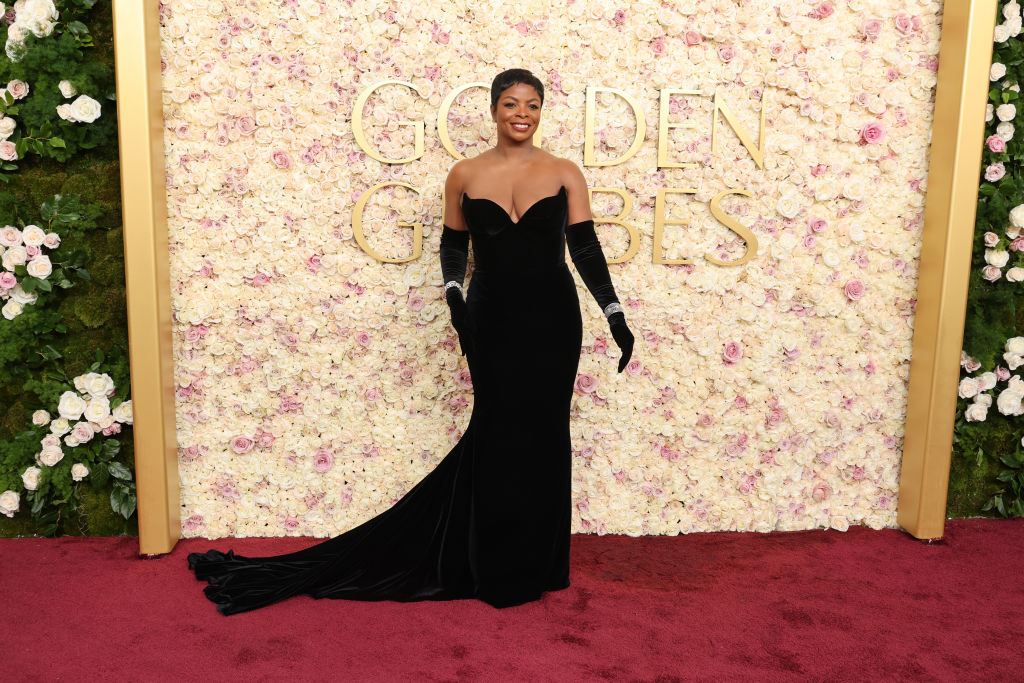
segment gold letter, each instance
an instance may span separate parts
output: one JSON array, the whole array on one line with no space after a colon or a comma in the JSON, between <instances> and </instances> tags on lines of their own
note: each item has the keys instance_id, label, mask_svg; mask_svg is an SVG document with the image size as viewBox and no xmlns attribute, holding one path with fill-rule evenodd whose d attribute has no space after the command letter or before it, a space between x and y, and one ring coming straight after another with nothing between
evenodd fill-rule
<instances>
[{"instance_id":1,"label":"gold letter","mask_svg":"<svg viewBox=\"0 0 1024 683\"><path fill-rule=\"evenodd\" d=\"M668 133L671 128L695 128L696 124L688 123L669 123L668 119L670 100L671 95L675 94L682 95L701 95L700 91L671 89L666 88L660 91L658 146L658 168L695 168L699 165L695 162L671 163L667 161Z\"/></svg>"},{"instance_id":2,"label":"gold letter","mask_svg":"<svg viewBox=\"0 0 1024 683\"><path fill-rule=\"evenodd\" d=\"M762 88L759 135L758 144L755 146L746 130L741 127L734 114L720 97L717 88L714 97L713 123L712 130L712 150L716 155L718 151L718 141L717 132L719 119L718 114L720 110L726 120L750 154L759 168L764 170L764 159L766 124L766 117L765 96L767 88Z\"/></svg>"},{"instance_id":3,"label":"gold letter","mask_svg":"<svg viewBox=\"0 0 1024 683\"><path fill-rule=\"evenodd\" d=\"M665 218L665 197L667 193L680 194L695 194L698 190L692 189L659 188L656 195L655 216L652 259L652 263L657 264L679 265L692 264L692 260L686 259L665 259L662 253L662 240L663 232L665 224L680 225L687 225L684 221Z\"/></svg>"},{"instance_id":4,"label":"gold letter","mask_svg":"<svg viewBox=\"0 0 1024 683\"><path fill-rule=\"evenodd\" d=\"M627 192L621 189L605 187L589 189L591 201L594 193L615 193L623 200L623 208L620 214L613 218L596 218L594 223L607 223L619 225L626 229L629 235L629 245L625 253L619 257L606 260L608 264L625 262L634 256L639 249L639 242L640 238L638 230L631 224L624 222L625 217L629 215L633 208L633 200Z\"/></svg>"},{"instance_id":5,"label":"gold letter","mask_svg":"<svg viewBox=\"0 0 1024 683\"><path fill-rule=\"evenodd\" d=\"M592 167L617 165L624 162L634 155L641 145L645 137L646 131L646 122L642 111L637 101L627 93L616 89L596 86L588 86L586 90L585 103L585 130L584 153L584 166ZM596 161L594 148L595 110L596 95L597 91L610 92L624 99L632 109L636 125L636 130L633 142L623 156L615 160Z\"/></svg>"},{"instance_id":6,"label":"gold letter","mask_svg":"<svg viewBox=\"0 0 1024 683\"><path fill-rule=\"evenodd\" d=\"M407 121L399 121L398 125L414 126L414 155L403 159L388 159L372 148L366 138L363 128L363 110L367 100L374 91L383 86L393 84L407 86L418 94L423 95L412 83L398 80L387 80L379 83L363 91L357 98L354 105L352 117L353 134L357 143L366 154L383 163L392 164L401 164L410 162L421 157L424 153L424 123L420 121L413 122Z\"/></svg>"},{"instance_id":7,"label":"gold letter","mask_svg":"<svg viewBox=\"0 0 1024 683\"><path fill-rule=\"evenodd\" d=\"M752 232L733 218L727 215L721 207L721 200L728 194L738 194L753 198L752 193L746 190L725 190L716 195L710 203L710 210L714 217L726 227L739 235L746 243L746 253L738 259L731 261L722 261L705 253L705 258L712 263L719 266L738 266L744 264L756 255L758 248L758 240Z\"/></svg>"},{"instance_id":8,"label":"gold letter","mask_svg":"<svg viewBox=\"0 0 1024 683\"><path fill-rule=\"evenodd\" d=\"M363 193L357 201L353 209L353 233L359 246L368 254L379 261L391 263L401 263L415 260L420 257L422 248L422 222L410 223L399 222L398 227L412 227L414 232L413 239L413 252L411 256L404 258L391 258L381 255L369 245L363 232L362 219L365 205L371 195L381 188L388 186L403 186L419 194L419 189L407 183L395 181L381 183L372 187Z\"/></svg>"},{"instance_id":9,"label":"gold letter","mask_svg":"<svg viewBox=\"0 0 1024 683\"><path fill-rule=\"evenodd\" d=\"M455 149L450 136L447 121L450 109L456 97L461 93L473 87L481 87L490 90L490 85L483 82L473 82L458 87L445 96L440 105L437 124L439 137L445 150L458 161L466 158ZM541 143L541 124L539 123L533 139L535 146L540 147Z\"/></svg>"}]
</instances>

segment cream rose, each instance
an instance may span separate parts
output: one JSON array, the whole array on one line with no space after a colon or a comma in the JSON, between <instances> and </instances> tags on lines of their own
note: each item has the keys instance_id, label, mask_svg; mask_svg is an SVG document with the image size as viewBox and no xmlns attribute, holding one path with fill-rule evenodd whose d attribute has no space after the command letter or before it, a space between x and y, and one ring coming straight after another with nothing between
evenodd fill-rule
<instances>
[{"instance_id":1,"label":"cream rose","mask_svg":"<svg viewBox=\"0 0 1024 683\"><path fill-rule=\"evenodd\" d=\"M58 411L60 416L70 421L79 419L86 408L87 404L83 398L74 392L70 391L64 391L59 400Z\"/></svg>"},{"instance_id":2,"label":"cream rose","mask_svg":"<svg viewBox=\"0 0 1024 683\"><path fill-rule=\"evenodd\" d=\"M132 400L128 400L121 403L112 410L113 419L120 423L129 424L133 423Z\"/></svg>"},{"instance_id":3,"label":"cream rose","mask_svg":"<svg viewBox=\"0 0 1024 683\"><path fill-rule=\"evenodd\" d=\"M60 417L50 422L50 430L52 434L59 437L69 432L71 428L69 420L66 418Z\"/></svg>"},{"instance_id":4,"label":"cream rose","mask_svg":"<svg viewBox=\"0 0 1024 683\"><path fill-rule=\"evenodd\" d=\"M990 265L1000 268L1004 267L1007 263L1009 258L1009 254L1006 250L990 249L986 249L985 254L985 261Z\"/></svg>"},{"instance_id":5,"label":"cream rose","mask_svg":"<svg viewBox=\"0 0 1024 683\"><path fill-rule=\"evenodd\" d=\"M52 272L52 265L48 256L40 254L28 262L26 267L28 275L40 279L46 279Z\"/></svg>"},{"instance_id":6,"label":"cream rose","mask_svg":"<svg viewBox=\"0 0 1024 683\"><path fill-rule=\"evenodd\" d=\"M82 463L75 463L71 469L71 476L74 481L82 481L89 473L89 469Z\"/></svg>"},{"instance_id":7,"label":"cream rose","mask_svg":"<svg viewBox=\"0 0 1024 683\"><path fill-rule=\"evenodd\" d=\"M75 96L77 92L76 88L72 85L70 81L66 80L61 80L58 84L58 88L60 92L63 97L68 98Z\"/></svg>"},{"instance_id":8,"label":"cream rose","mask_svg":"<svg viewBox=\"0 0 1024 683\"><path fill-rule=\"evenodd\" d=\"M85 94L78 96L70 105L70 115L73 121L90 123L96 120L101 114L101 106L99 102Z\"/></svg>"},{"instance_id":9,"label":"cream rose","mask_svg":"<svg viewBox=\"0 0 1024 683\"><path fill-rule=\"evenodd\" d=\"M84 417L89 421L98 423L106 417L110 415L109 400L106 396L92 396L87 402L87 406L83 413Z\"/></svg>"},{"instance_id":10,"label":"cream rose","mask_svg":"<svg viewBox=\"0 0 1024 683\"><path fill-rule=\"evenodd\" d=\"M17 79L12 79L7 85L6 89L15 100L21 99L27 96L30 90L30 86L25 82Z\"/></svg>"},{"instance_id":11,"label":"cream rose","mask_svg":"<svg viewBox=\"0 0 1024 683\"><path fill-rule=\"evenodd\" d=\"M0 140L6 140L15 130L17 123L12 117L0 116Z\"/></svg>"},{"instance_id":12,"label":"cream rose","mask_svg":"<svg viewBox=\"0 0 1024 683\"><path fill-rule=\"evenodd\" d=\"M49 467L55 466L64 456L62 449L58 446L48 446L43 448L39 454L39 461L40 463Z\"/></svg>"},{"instance_id":13,"label":"cream rose","mask_svg":"<svg viewBox=\"0 0 1024 683\"><path fill-rule=\"evenodd\" d=\"M34 466L29 466L23 473L21 478L26 489L32 491L36 490L38 486L41 469Z\"/></svg>"},{"instance_id":14,"label":"cream rose","mask_svg":"<svg viewBox=\"0 0 1024 683\"><path fill-rule=\"evenodd\" d=\"M90 372L75 378L74 381L77 389L94 397L105 397L114 391L115 386L111 377L105 373L98 373ZM79 386L79 380L81 380L81 386Z\"/></svg>"},{"instance_id":15,"label":"cream rose","mask_svg":"<svg viewBox=\"0 0 1024 683\"><path fill-rule=\"evenodd\" d=\"M0 496L0 513L8 517L13 517L16 512L20 509L20 497L18 493L12 490L5 490Z\"/></svg>"},{"instance_id":16,"label":"cream rose","mask_svg":"<svg viewBox=\"0 0 1024 683\"><path fill-rule=\"evenodd\" d=\"M24 305L19 302L13 300L9 300L4 305L0 311L4 318L11 320L20 315L24 309Z\"/></svg>"},{"instance_id":17,"label":"cream rose","mask_svg":"<svg viewBox=\"0 0 1024 683\"><path fill-rule=\"evenodd\" d=\"M50 414L45 410L37 410L33 412L32 419L32 424L39 426L47 424L50 422Z\"/></svg>"}]
</instances>

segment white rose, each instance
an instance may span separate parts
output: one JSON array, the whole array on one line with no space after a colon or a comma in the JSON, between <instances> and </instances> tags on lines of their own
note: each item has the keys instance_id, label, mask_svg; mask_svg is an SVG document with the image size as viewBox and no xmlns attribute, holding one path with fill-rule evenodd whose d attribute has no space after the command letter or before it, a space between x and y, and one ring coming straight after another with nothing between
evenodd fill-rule
<instances>
[{"instance_id":1,"label":"white rose","mask_svg":"<svg viewBox=\"0 0 1024 683\"><path fill-rule=\"evenodd\" d=\"M997 135L1005 141L1010 141L1013 137L1015 129L1014 125L1010 122L1000 122L997 126L996 131Z\"/></svg>"},{"instance_id":2,"label":"white rose","mask_svg":"<svg viewBox=\"0 0 1024 683\"><path fill-rule=\"evenodd\" d=\"M1021 15L1021 5L1014 1L1012 1L1004 5L1002 12L1004 18L1007 19L1019 18Z\"/></svg>"},{"instance_id":3,"label":"white rose","mask_svg":"<svg viewBox=\"0 0 1024 683\"><path fill-rule=\"evenodd\" d=\"M95 434L95 431L91 423L87 421L81 421L75 423L72 427L72 432L68 435L79 443L85 443L91 440Z\"/></svg>"},{"instance_id":4,"label":"white rose","mask_svg":"<svg viewBox=\"0 0 1024 683\"><path fill-rule=\"evenodd\" d=\"M832 248L826 248L822 253L823 262L830 268L834 268L838 266L841 260L841 258L838 251Z\"/></svg>"},{"instance_id":5,"label":"white rose","mask_svg":"<svg viewBox=\"0 0 1024 683\"><path fill-rule=\"evenodd\" d=\"M1011 282L1017 282L1024 281L1024 268L1014 266L1006 271L1006 279Z\"/></svg>"},{"instance_id":6,"label":"white rose","mask_svg":"<svg viewBox=\"0 0 1024 683\"><path fill-rule=\"evenodd\" d=\"M1009 218L1013 226L1019 229L1024 227L1024 204L1021 204L1014 207L1009 214Z\"/></svg>"},{"instance_id":7,"label":"white rose","mask_svg":"<svg viewBox=\"0 0 1024 683\"><path fill-rule=\"evenodd\" d=\"M86 407L86 401L76 393L71 391L65 391L61 396L58 407L58 411L60 416L68 420L76 420L80 418Z\"/></svg>"},{"instance_id":8,"label":"white rose","mask_svg":"<svg viewBox=\"0 0 1024 683\"><path fill-rule=\"evenodd\" d=\"M1024 413L1024 408L1021 403L1022 395L1010 389L1004 389L998 396L996 402L997 408L1001 414L1009 416L1016 416Z\"/></svg>"},{"instance_id":9,"label":"white rose","mask_svg":"<svg viewBox=\"0 0 1024 683\"><path fill-rule=\"evenodd\" d=\"M994 117L994 105L990 103L986 105L986 122L991 122Z\"/></svg>"},{"instance_id":10,"label":"white rose","mask_svg":"<svg viewBox=\"0 0 1024 683\"><path fill-rule=\"evenodd\" d=\"M985 254L985 261L989 264L999 268L1004 267L1007 263L1009 258L1009 254L1006 250L986 249Z\"/></svg>"},{"instance_id":11,"label":"white rose","mask_svg":"<svg viewBox=\"0 0 1024 683\"><path fill-rule=\"evenodd\" d=\"M10 490L5 490L0 496L0 514L4 514L8 517L13 517L15 512L19 511L20 505L20 497L17 492Z\"/></svg>"},{"instance_id":12,"label":"white rose","mask_svg":"<svg viewBox=\"0 0 1024 683\"><path fill-rule=\"evenodd\" d=\"M995 387L997 381L997 377L995 373L990 371L984 373L977 378L980 383L979 391L987 391Z\"/></svg>"},{"instance_id":13,"label":"white rose","mask_svg":"<svg viewBox=\"0 0 1024 683\"><path fill-rule=\"evenodd\" d=\"M15 130L17 123L12 117L0 116L0 140L6 140Z\"/></svg>"},{"instance_id":14,"label":"white rose","mask_svg":"<svg viewBox=\"0 0 1024 683\"><path fill-rule=\"evenodd\" d=\"M41 469L34 466L29 466L22 475L22 480L24 485L27 490L35 490L38 486Z\"/></svg>"},{"instance_id":15,"label":"white rose","mask_svg":"<svg viewBox=\"0 0 1024 683\"><path fill-rule=\"evenodd\" d=\"M9 295L12 300L24 305L33 303L37 300L38 296L35 292L30 293L25 291L19 283L14 289L10 290Z\"/></svg>"},{"instance_id":16,"label":"white rose","mask_svg":"<svg viewBox=\"0 0 1024 683\"><path fill-rule=\"evenodd\" d=\"M52 273L52 265L48 256L40 254L27 263L26 267L28 275L40 279L44 279Z\"/></svg>"},{"instance_id":17,"label":"white rose","mask_svg":"<svg viewBox=\"0 0 1024 683\"><path fill-rule=\"evenodd\" d=\"M75 463L71 469L71 476L74 481L82 481L89 473L89 469L82 463Z\"/></svg>"},{"instance_id":18,"label":"white rose","mask_svg":"<svg viewBox=\"0 0 1024 683\"><path fill-rule=\"evenodd\" d=\"M115 386L111 377L105 373L99 373L91 372L81 376L82 382L82 386L80 390L94 397L105 397L114 391ZM78 389L78 377L75 382Z\"/></svg>"},{"instance_id":19,"label":"white rose","mask_svg":"<svg viewBox=\"0 0 1024 683\"><path fill-rule=\"evenodd\" d=\"M1024 356L1014 353L1008 352L1003 354L1003 358L1010 370L1014 370L1024 363Z\"/></svg>"},{"instance_id":20,"label":"white rose","mask_svg":"<svg viewBox=\"0 0 1024 683\"><path fill-rule=\"evenodd\" d=\"M787 193L780 197L777 202L776 207L777 212L784 217L791 219L797 216L801 210L801 206L798 197L792 193Z\"/></svg>"},{"instance_id":21,"label":"white rose","mask_svg":"<svg viewBox=\"0 0 1024 683\"><path fill-rule=\"evenodd\" d=\"M82 94L78 96L70 105L70 113L74 121L88 123L96 120L101 115L101 107L100 103L87 95Z\"/></svg>"},{"instance_id":22,"label":"white rose","mask_svg":"<svg viewBox=\"0 0 1024 683\"><path fill-rule=\"evenodd\" d=\"M1003 64L998 62L994 62L991 67L990 72L990 81L997 81L1003 78L1006 74L1006 66Z\"/></svg>"},{"instance_id":23,"label":"white rose","mask_svg":"<svg viewBox=\"0 0 1024 683\"><path fill-rule=\"evenodd\" d=\"M987 419L988 405L978 403L972 403L965 411L964 416L966 421L971 422L982 422Z\"/></svg>"},{"instance_id":24,"label":"white rose","mask_svg":"<svg viewBox=\"0 0 1024 683\"><path fill-rule=\"evenodd\" d=\"M43 245L46 236L46 232L36 225L27 225L22 231L22 240L25 246L35 246L37 247Z\"/></svg>"},{"instance_id":25,"label":"white rose","mask_svg":"<svg viewBox=\"0 0 1024 683\"><path fill-rule=\"evenodd\" d=\"M40 426L49 423L51 418L49 413L45 410L37 410L33 412L32 419L33 424Z\"/></svg>"},{"instance_id":26,"label":"white rose","mask_svg":"<svg viewBox=\"0 0 1024 683\"><path fill-rule=\"evenodd\" d=\"M993 402L993 397L989 394L980 394L975 397L974 402L976 404L981 405L987 408L991 406Z\"/></svg>"},{"instance_id":27,"label":"white rose","mask_svg":"<svg viewBox=\"0 0 1024 683\"><path fill-rule=\"evenodd\" d=\"M1013 337L1008 339L1004 347L1004 351L1020 355L1024 354L1024 337Z\"/></svg>"},{"instance_id":28,"label":"white rose","mask_svg":"<svg viewBox=\"0 0 1024 683\"><path fill-rule=\"evenodd\" d=\"M52 434L59 437L69 432L71 428L68 418L59 417L50 423L50 430Z\"/></svg>"},{"instance_id":29,"label":"white rose","mask_svg":"<svg viewBox=\"0 0 1024 683\"><path fill-rule=\"evenodd\" d=\"M70 433L65 436L64 441L67 446L72 447L76 447L82 443L73 433Z\"/></svg>"},{"instance_id":30,"label":"white rose","mask_svg":"<svg viewBox=\"0 0 1024 683\"><path fill-rule=\"evenodd\" d=\"M77 91L70 81L66 80L61 80L58 84L58 88L61 93L63 97L68 98L75 96L77 93Z\"/></svg>"},{"instance_id":31,"label":"white rose","mask_svg":"<svg viewBox=\"0 0 1024 683\"><path fill-rule=\"evenodd\" d=\"M58 446L49 446L43 448L39 454L39 462L49 467L55 466L64 456L62 449Z\"/></svg>"},{"instance_id":32,"label":"white rose","mask_svg":"<svg viewBox=\"0 0 1024 683\"><path fill-rule=\"evenodd\" d=\"M75 121L71 113L71 108L69 104L65 103L56 106L56 111L59 117L64 120L71 121Z\"/></svg>"},{"instance_id":33,"label":"white rose","mask_svg":"<svg viewBox=\"0 0 1024 683\"><path fill-rule=\"evenodd\" d=\"M994 30L993 38L994 42L999 43L1006 42L1010 36L1010 32L1006 25L1002 24L998 24Z\"/></svg>"},{"instance_id":34,"label":"white rose","mask_svg":"<svg viewBox=\"0 0 1024 683\"><path fill-rule=\"evenodd\" d=\"M10 299L0 310L0 315L1 313L5 319L12 320L23 312L24 305L19 302Z\"/></svg>"},{"instance_id":35,"label":"white rose","mask_svg":"<svg viewBox=\"0 0 1024 683\"><path fill-rule=\"evenodd\" d=\"M118 422L126 424L133 424L132 400L128 400L121 403L113 409L112 414L113 418Z\"/></svg>"},{"instance_id":36,"label":"white rose","mask_svg":"<svg viewBox=\"0 0 1024 683\"><path fill-rule=\"evenodd\" d=\"M958 388L958 396L961 398L970 398L976 395L980 389L980 384L979 379L967 377L960 381Z\"/></svg>"},{"instance_id":37,"label":"white rose","mask_svg":"<svg viewBox=\"0 0 1024 683\"><path fill-rule=\"evenodd\" d=\"M1006 103L998 106L995 111L997 118L1001 121L1012 121L1016 115L1016 108L1014 104Z\"/></svg>"},{"instance_id":38,"label":"white rose","mask_svg":"<svg viewBox=\"0 0 1024 683\"><path fill-rule=\"evenodd\" d=\"M110 415L109 400L106 396L99 397L93 396L88 400L86 409L83 414L85 418L92 422L99 422Z\"/></svg>"},{"instance_id":39,"label":"white rose","mask_svg":"<svg viewBox=\"0 0 1024 683\"><path fill-rule=\"evenodd\" d=\"M17 266L26 264L27 258L27 253L25 247L20 245L16 245L7 248L4 252L0 260L4 269L13 272Z\"/></svg>"},{"instance_id":40,"label":"white rose","mask_svg":"<svg viewBox=\"0 0 1024 683\"><path fill-rule=\"evenodd\" d=\"M25 82L18 79L12 79L7 85L6 89L15 100L21 99L27 96L30 90L30 86Z\"/></svg>"}]
</instances>

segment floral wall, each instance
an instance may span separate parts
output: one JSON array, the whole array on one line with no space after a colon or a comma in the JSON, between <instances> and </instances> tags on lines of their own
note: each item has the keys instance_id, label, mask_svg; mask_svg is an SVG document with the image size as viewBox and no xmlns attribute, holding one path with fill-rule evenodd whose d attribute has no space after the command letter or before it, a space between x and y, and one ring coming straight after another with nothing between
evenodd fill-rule
<instances>
[{"instance_id":1,"label":"floral wall","mask_svg":"<svg viewBox=\"0 0 1024 683\"><path fill-rule=\"evenodd\" d=\"M634 98L646 125L640 149L622 163L583 169L592 188L617 188L627 195L638 252L609 268L638 343L626 372L615 374L616 350L599 310L577 276L584 316L584 345L572 407L574 532L642 534L894 525L942 4L937 0L599 2L441 3L173 0L161 4L165 135L184 536L334 535L388 508L442 459L467 426L473 403L472 381L448 320L437 253L442 223L441 186L454 159L442 143L437 120L446 94L514 66L530 68L546 83L542 147L582 164L586 87L614 88ZM454 150L469 157L493 144L486 89L470 88L455 99L446 118ZM595 159L608 162L623 158L638 126L625 99L607 91L595 99ZM415 260L385 264L362 249L353 232L353 205L369 188L389 180L413 186L384 188L370 195L361 220L367 243L382 256L402 259L413 252L413 230L400 224L422 222L422 254ZM365 90L390 79L409 83L381 86L366 99L362 129L374 155L394 160L415 155L415 122L424 121L423 156L406 163L381 163L353 135L353 104ZM756 254L741 266L712 263L741 259L751 244L711 215L710 200L728 190L721 209L757 239ZM600 223L599 234L609 259L626 255L630 232L613 223ZM661 189L691 190L667 194L660 260L692 260L680 265L653 262L656 197ZM664 154L676 168L658 164L659 99L662 88L682 89L666 103L668 130ZM619 194L594 192L595 218L616 216L623 207ZM758 163L735 129L757 145L762 105L765 115L763 163ZM712 145L715 93L736 119L733 126L720 114Z\"/></svg>"}]
</instances>

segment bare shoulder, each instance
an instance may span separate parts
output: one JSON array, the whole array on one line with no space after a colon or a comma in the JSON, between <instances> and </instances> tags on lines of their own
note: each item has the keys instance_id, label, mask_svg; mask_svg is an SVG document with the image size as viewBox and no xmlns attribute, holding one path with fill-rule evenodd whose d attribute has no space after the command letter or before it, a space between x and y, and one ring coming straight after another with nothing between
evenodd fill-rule
<instances>
[{"instance_id":1,"label":"bare shoulder","mask_svg":"<svg viewBox=\"0 0 1024 683\"><path fill-rule=\"evenodd\" d=\"M553 157L555 167L562 182L568 189L586 189L586 180L579 166L571 160L557 157Z\"/></svg>"}]
</instances>

